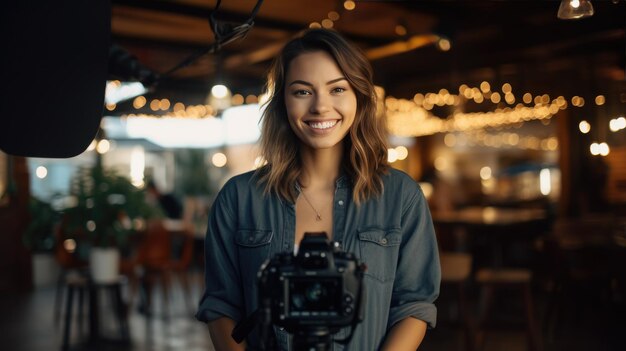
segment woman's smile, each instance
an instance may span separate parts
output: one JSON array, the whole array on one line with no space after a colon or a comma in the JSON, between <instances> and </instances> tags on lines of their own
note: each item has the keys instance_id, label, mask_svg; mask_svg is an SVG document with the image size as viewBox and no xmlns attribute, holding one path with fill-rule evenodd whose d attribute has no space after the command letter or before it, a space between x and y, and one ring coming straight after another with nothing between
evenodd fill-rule
<instances>
[{"instance_id":1,"label":"woman's smile","mask_svg":"<svg viewBox=\"0 0 626 351\"><path fill-rule=\"evenodd\" d=\"M312 120L314 121L308 121L304 122L307 123L311 128L314 132L321 133L325 133L330 132L330 130L334 128L339 122L339 120L328 120L318 121Z\"/></svg>"}]
</instances>

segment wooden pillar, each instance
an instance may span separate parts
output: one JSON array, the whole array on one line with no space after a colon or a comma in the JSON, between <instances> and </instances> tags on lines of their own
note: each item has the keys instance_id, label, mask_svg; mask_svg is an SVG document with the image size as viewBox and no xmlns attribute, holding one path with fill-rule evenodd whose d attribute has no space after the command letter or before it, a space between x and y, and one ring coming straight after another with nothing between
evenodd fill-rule
<instances>
[{"instance_id":1,"label":"wooden pillar","mask_svg":"<svg viewBox=\"0 0 626 351\"><path fill-rule=\"evenodd\" d=\"M22 157L9 156L9 183L11 187L8 202L5 206L0 207L0 291L26 291L32 289L32 277L31 254L22 243L22 236L28 224L28 206L30 195L29 176L26 158Z\"/></svg>"}]
</instances>

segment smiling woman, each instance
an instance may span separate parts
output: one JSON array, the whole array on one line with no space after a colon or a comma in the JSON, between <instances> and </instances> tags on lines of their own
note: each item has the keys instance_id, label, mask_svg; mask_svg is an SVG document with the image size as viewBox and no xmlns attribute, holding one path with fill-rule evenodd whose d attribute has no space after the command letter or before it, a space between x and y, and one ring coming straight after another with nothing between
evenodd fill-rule
<instances>
[{"instance_id":1,"label":"smiling woman","mask_svg":"<svg viewBox=\"0 0 626 351\"><path fill-rule=\"evenodd\" d=\"M376 96L370 66L363 54L334 31L318 29L306 31L286 45L274 62L268 78L269 101L262 117L261 152L267 163L255 171L236 176L226 183L213 204L205 243L206 287L196 318L207 322L216 350L240 350L270 345L257 329L246 338L247 345L238 345L230 337L234 325L258 309L257 274L262 263L274 254L296 252L306 232L323 232L345 251L351 253L369 268L364 274L365 320L348 335L347 329L328 331L336 336L332 350L414 350L420 345L428 326L433 328L437 320L434 302L438 294L440 275L437 247L432 222L423 193L413 178L388 166L385 128L376 113ZM277 346L268 349L291 350L290 337L285 330L276 330L268 339L274 339ZM311 336L303 332L295 338Z\"/></svg>"}]
</instances>

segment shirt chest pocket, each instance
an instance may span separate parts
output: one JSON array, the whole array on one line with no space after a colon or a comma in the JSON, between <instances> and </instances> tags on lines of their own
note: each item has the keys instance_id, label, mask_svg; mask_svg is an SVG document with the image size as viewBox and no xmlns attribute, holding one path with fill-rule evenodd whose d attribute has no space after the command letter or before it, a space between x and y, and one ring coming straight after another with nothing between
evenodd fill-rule
<instances>
[{"instance_id":1,"label":"shirt chest pocket","mask_svg":"<svg viewBox=\"0 0 626 351\"><path fill-rule=\"evenodd\" d=\"M241 273L246 276L243 278L246 280L250 279L255 280L258 268L269 257L271 242L274 233L270 230L251 230L243 229L236 232L235 241L239 255L239 264L242 268Z\"/></svg>"},{"instance_id":2,"label":"shirt chest pocket","mask_svg":"<svg viewBox=\"0 0 626 351\"><path fill-rule=\"evenodd\" d=\"M388 282L393 280L395 276L401 238L400 230L394 229L367 228L358 230L358 235L361 259L367 266L365 275L370 276L375 279L382 282Z\"/></svg>"}]
</instances>

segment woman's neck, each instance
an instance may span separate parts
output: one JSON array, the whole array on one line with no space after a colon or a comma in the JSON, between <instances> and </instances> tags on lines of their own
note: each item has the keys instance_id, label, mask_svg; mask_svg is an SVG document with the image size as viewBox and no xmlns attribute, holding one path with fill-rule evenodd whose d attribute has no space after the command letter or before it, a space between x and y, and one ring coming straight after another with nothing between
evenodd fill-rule
<instances>
[{"instance_id":1,"label":"woman's neck","mask_svg":"<svg viewBox=\"0 0 626 351\"><path fill-rule=\"evenodd\" d=\"M329 149L317 149L305 148L301 149L302 169L302 173L298 180L303 187L313 190L325 190L334 189L335 182L339 175L343 154L343 148L339 146Z\"/></svg>"}]
</instances>

